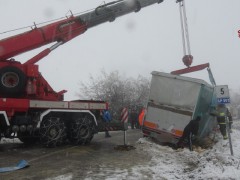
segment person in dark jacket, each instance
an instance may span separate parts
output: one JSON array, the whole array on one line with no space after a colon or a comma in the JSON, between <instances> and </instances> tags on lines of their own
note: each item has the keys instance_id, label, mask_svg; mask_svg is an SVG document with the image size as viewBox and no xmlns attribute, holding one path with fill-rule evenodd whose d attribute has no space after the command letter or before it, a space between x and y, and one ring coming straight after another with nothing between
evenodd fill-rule
<instances>
[{"instance_id":1,"label":"person in dark jacket","mask_svg":"<svg viewBox=\"0 0 240 180\"><path fill-rule=\"evenodd\" d=\"M138 126L138 115L136 111L132 111L130 115L131 129L132 129L136 128L137 130Z\"/></svg>"},{"instance_id":2,"label":"person in dark jacket","mask_svg":"<svg viewBox=\"0 0 240 180\"><path fill-rule=\"evenodd\" d=\"M182 149L183 147L183 143L186 139L189 146L190 151L192 151L192 136L195 135L195 137L198 133L199 127L199 122L201 119L201 117L199 116L197 116L196 119L191 120L184 129L183 134L179 140L177 144L177 148L181 147Z\"/></svg>"},{"instance_id":3,"label":"person in dark jacket","mask_svg":"<svg viewBox=\"0 0 240 180\"><path fill-rule=\"evenodd\" d=\"M111 116L108 110L103 110L102 113L102 117L104 121L104 122L108 122L108 124L111 120ZM111 135L110 135L108 130L106 130L105 133L105 137L111 137Z\"/></svg>"}]
</instances>

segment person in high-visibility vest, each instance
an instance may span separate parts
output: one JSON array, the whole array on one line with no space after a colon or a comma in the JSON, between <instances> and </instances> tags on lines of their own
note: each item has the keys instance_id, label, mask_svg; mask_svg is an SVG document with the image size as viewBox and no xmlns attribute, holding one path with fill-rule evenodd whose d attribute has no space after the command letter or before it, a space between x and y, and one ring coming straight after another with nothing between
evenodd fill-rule
<instances>
[{"instance_id":1,"label":"person in high-visibility vest","mask_svg":"<svg viewBox=\"0 0 240 180\"><path fill-rule=\"evenodd\" d=\"M218 104L215 115L216 115L218 124L219 124L221 135L222 133L223 139L227 139L228 138L226 128L227 127L226 123L226 119L228 116L229 122L229 130L231 133L231 127L232 123L233 123L231 114L229 110L228 109L225 104Z\"/></svg>"},{"instance_id":2,"label":"person in high-visibility vest","mask_svg":"<svg viewBox=\"0 0 240 180\"><path fill-rule=\"evenodd\" d=\"M144 126L143 125L143 122L145 114L145 108L143 108L140 113L138 119L140 127Z\"/></svg>"}]
</instances>

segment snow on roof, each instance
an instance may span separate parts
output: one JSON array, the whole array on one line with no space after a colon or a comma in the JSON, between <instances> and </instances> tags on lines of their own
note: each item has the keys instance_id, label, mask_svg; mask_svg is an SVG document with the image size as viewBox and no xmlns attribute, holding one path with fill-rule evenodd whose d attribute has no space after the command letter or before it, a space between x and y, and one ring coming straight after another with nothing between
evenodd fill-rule
<instances>
[{"instance_id":1,"label":"snow on roof","mask_svg":"<svg viewBox=\"0 0 240 180\"><path fill-rule=\"evenodd\" d=\"M194 78L180 75L175 75L168 73L161 72L155 71L154 70L151 74L156 76L160 76L173 79L178 79L184 81L186 81L199 84L201 85L202 84L209 87L213 88L213 86L209 84L205 81L201 79Z\"/></svg>"}]
</instances>

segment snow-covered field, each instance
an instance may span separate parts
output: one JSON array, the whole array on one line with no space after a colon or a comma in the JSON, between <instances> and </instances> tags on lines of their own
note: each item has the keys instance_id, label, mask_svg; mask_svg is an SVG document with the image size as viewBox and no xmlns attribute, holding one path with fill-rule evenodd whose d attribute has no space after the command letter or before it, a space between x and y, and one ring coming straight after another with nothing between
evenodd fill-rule
<instances>
[{"instance_id":1,"label":"snow-covered field","mask_svg":"<svg viewBox=\"0 0 240 180\"><path fill-rule=\"evenodd\" d=\"M234 155L232 156L230 151L229 142L228 140L223 140L219 133L217 134L215 138L217 142L212 148L206 149L197 149L191 152L187 149L174 150L169 147L159 145L146 138L141 138L135 146L137 149L137 151L142 151L143 153L147 153L153 157L146 165L135 166L130 169L112 171L112 175L105 178L109 180L122 179L146 179L163 180L161 179L173 180L177 179L184 180L188 179L201 180L232 180L236 180L240 179L240 139L239 141L240 133L240 120L235 120L233 127L233 131L231 134ZM72 179L71 174L56 177L56 180L63 179Z\"/></svg>"},{"instance_id":2,"label":"snow-covered field","mask_svg":"<svg viewBox=\"0 0 240 180\"><path fill-rule=\"evenodd\" d=\"M232 143L233 147L233 157L231 154L228 140L223 140L219 134L219 132L215 138L219 141L210 149L198 149L195 151L190 152L188 149L179 150L175 151L168 147L165 147L154 143L146 139L139 139L137 147L142 150L152 155L152 159L147 166L139 166L132 169L135 173L133 179L135 178L144 179L144 172L152 173L152 179L203 179L201 180L210 179L227 179L225 180L234 179L240 179L240 139L239 141L240 133L240 120L235 120L233 127L233 131L231 134Z\"/></svg>"},{"instance_id":3,"label":"snow-covered field","mask_svg":"<svg viewBox=\"0 0 240 180\"><path fill-rule=\"evenodd\" d=\"M203 179L201 180L209 179L213 180L218 179L225 180L234 179L240 179L240 153L239 151L240 147L240 143L239 139L240 135L240 127L238 124L238 129L234 129L231 135L232 139L234 156L231 155L228 140L224 140L220 139L213 147L212 149L208 149L206 150L202 149L195 151L191 152L187 149L175 151L168 147L164 147L157 144L151 142L145 139L140 139L138 143L139 143L138 148L140 148L153 156L151 160L147 166L142 166L134 167L133 169L135 176L134 178L144 179L144 173L141 172L147 172L152 174L152 179ZM216 138L221 138L220 136Z\"/></svg>"},{"instance_id":4,"label":"snow-covered field","mask_svg":"<svg viewBox=\"0 0 240 180\"><path fill-rule=\"evenodd\" d=\"M115 169L113 172L109 173L110 175L105 176L107 180L130 179L130 180L141 179L145 179L162 180L162 179L173 180L177 179L184 180L190 179L199 180L207 180L205 179L214 180L240 180L240 175L240 120L235 120L233 126L233 131L231 135L233 147L233 157L231 154L228 140L223 140L219 132L216 134L215 139L217 141L212 148L206 149L196 148L191 153L187 148L183 149L174 150L167 146L162 146L154 142L147 138L143 138L139 139L135 145L137 153L147 154L146 153L152 157L151 160L143 165L134 166L130 169ZM69 174L61 175L52 179L57 180L70 180L74 179L72 174L70 172ZM91 175L85 179L92 180ZM0 143L8 142L4 140ZM97 177L96 173L94 177ZM17 140L13 141L16 143ZM101 177L103 177L101 173Z\"/></svg>"},{"instance_id":5,"label":"snow-covered field","mask_svg":"<svg viewBox=\"0 0 240 180\"><path fill-rule=\"evenodd\" d=\"M222 179L220 180L227 179L225 180L234 179L240 179L240 139L239 141L240 133L240 120L235 120L233 127L233 131L231 134L232 143L233 147L233 157L231 154L228 140L223 140L219 133L214 138L219 141L210 149L197 149L191 152L187 149L179 150L172 150L171 148L162 146L143 138L138 141L137 147L148 153L152 155L152 159L147 166L139 166L132 169L135 173L134 172L134 177L130 177L133 179L137 178L141 179L145 179L143 172L147 172L152 174L152 179L203 179L201 180L210 179Z\"/></svg>"}]
</instances>

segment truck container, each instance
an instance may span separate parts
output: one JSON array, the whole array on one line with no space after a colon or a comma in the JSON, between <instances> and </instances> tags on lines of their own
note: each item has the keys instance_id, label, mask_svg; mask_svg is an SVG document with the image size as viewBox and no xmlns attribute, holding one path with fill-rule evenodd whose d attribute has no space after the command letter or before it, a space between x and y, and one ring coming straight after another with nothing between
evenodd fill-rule
<instances>
[{"instance_id":1,"label":"truck container","mask_svg":"<svg viewBox=\"0 0 240 180\"><path fill-rule=\"evenodd\" d=\"M201 116L202 120L200 121L198 134L197 136L201 139L208 135L216 125L216 121L214 117L210 115L216 98L214 87L203 80L199 79L165 73L161 72L153 71L152 74L149 97L146 110L146 114L142 125L142 129L144 136L152 137L160 142L165 143L170 143L175 144L182 135L184 129L189 122L197 116Z\"/></svg>"}]
</instances>

